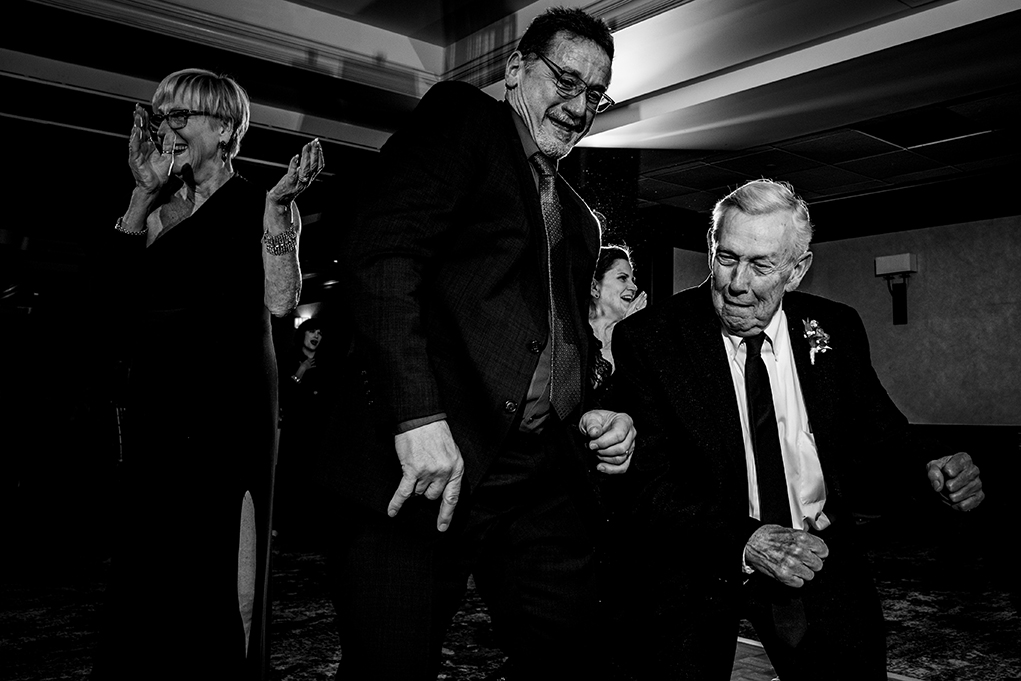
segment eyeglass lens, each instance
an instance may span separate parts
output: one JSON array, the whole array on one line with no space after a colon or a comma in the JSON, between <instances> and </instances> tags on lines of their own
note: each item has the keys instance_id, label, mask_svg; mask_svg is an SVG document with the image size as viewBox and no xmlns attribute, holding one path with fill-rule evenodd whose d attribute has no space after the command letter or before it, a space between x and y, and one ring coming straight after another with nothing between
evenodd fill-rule
<instances>
[{"instance_id":1,"label":"eyeglass lens","mask_svg":"<svg viewBox=\"0 0 1021 681\"><path fill-rule=\"evenodd\" d=\"M566 72L546 57L540 54L541 59L551 68L556 79L557 86L562 96L570 98L576 97L584 91L586 99L587 106L597 112L601 112L613 104L612 100L602 92L590 89L584 81Z\"/></svg>"}]
</instances>

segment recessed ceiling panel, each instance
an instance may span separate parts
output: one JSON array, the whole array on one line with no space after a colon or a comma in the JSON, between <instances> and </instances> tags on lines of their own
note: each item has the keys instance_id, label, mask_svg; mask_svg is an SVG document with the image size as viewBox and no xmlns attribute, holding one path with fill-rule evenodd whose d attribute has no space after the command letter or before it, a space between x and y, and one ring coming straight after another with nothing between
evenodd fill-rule
<instances>
[{"instance_id":1,"label":"recessed ceiling panel","mask_svg":"<svg viewBox=\"0 0 1021 681\"><path fill-rule=\"evenodd\" d=\"M877 138L902 147L911 147L982 132L984 128L973 120L942 107L934 106L905 112L867 121L853 126L856 129Z\"/></svg>"},{"instance_id":2,"label":"recessed ceiling panel","mask_svg":"<svg viewBox=\"0 0 1021 681\"><path fill-rule=\"evenodd\" d=\"M778 144L777 147L822 163L831 164L867 157L898 150L900 148L856 130L845 129L834 132L818 135Z\"/></svg>"},{"instance_id":3,"label":"recessed ceiling panel","mask_svg":"<svg viewBox=\"0 0 1021 681\"><path fill-rule=\"evenodd\" d=\"M702 190L724 187L736 181L740 183L753 177L708 164L693 164L683 169L654 175L657 179Z\"/></svg>"},{"instance_id":4,"label":"recessed ceiling panel","mask_svg":"<svg viewBox=\"0 0 1021 681\"><path fill-rule=\"evenodd\" d=\"M770 177L780 174L786 174L819 166L820 162L778 149L772 148L721 160L713 160L714 165L747 175L763 177Z\"/></svg>"},{"instance_id":5,"label":"recessed ceiling panel","mask_svg":"<svg viewBox=\"0 0 1021 681\"><path fill-rule=\"evenodd\" d=\"M930 170L939 166L938 162L908 151L897 151L863 159L837 164L839 168L871 178L885 180L920 171Z\"/></svg>"}]
</instances>

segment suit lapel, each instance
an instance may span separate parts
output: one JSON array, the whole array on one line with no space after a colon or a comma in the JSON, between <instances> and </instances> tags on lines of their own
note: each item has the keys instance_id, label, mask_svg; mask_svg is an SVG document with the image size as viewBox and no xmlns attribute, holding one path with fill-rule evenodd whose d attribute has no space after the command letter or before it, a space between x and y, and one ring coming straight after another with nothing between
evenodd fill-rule
<instances>
[{"instance_id":1,"label":"suit lapel","mask_svg":"<svg viewBox=\"0 0 1021 681\"><path fill-rule=\"evenodd\" d=\"M673 332L679 356L676 366L668 366L665 373L678 376L677 385L672 387L678 401L675 405L678 414L686 414L693 435L702 450L714 457L720 465L729 469L742 490L747 489L747 478L742 431L728 357L721 335L720 322L712 305L709 280L699 286L699 302L694 314L686 318L676 318ZM691 367L691 374L677 373L676 368Z\"/></svg>"},{"instance_id":2,"label":"suit lapel","mask_svg":"<svg viewBox=\"0 0 1021 681\"><path fill-rule=\"evenodd\" d=\"M794 294L785 295L784 305L790 341L799 383L813 429L815 429L813 405L818 404L817 396L818 388L818 374L810 360L810 346L804 334L804 319L808 317Z\"/></svg>"},{"instance_id":3,"label":"suit lapel","mask_svg":"<svg viewBox=\"0 0 1021 681\"><path fill-rule=\"evenodd\" d=\"M811 429L816 441L817 449L824 472L833 468L827 461L828 452L832 451L830 444L835 436L835 425L838 421L839 387L838 364L831 353L816 354L814 365L811 361L810 344L805 335L805 320L816 320L823 328L827 328L827 320L814 315L806 298L795 292L785 296L784 302L791 345L800 386Z\"/></svg>"},{"instance_id":4,"label":"suit lapel","mask_svg":"<svg viewBox=\"0 0 1021 681\"><path fill-rule=\"evenodd\" d=\"M509 154L520 189L520 195L526 208L526 221L533 238L536 228L543 228L543 222L541 205L530 163L527 157L513 119L514 113L508 104L499 103L505 124L504 129L505 141L509 150ZM546 268L545 255L545 248L541 254L543 268Z\"/></svg>"}]
</instances>

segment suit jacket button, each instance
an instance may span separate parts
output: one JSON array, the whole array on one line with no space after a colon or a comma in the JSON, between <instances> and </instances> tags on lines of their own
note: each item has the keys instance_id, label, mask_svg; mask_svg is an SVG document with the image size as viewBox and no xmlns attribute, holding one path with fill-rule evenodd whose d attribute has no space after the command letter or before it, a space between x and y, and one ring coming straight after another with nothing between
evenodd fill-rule
<instances>
[{"instance_id":1,"label":"suit jacket button","mask_svg":"<svg viewBox=\"0 0 1021 681\"><path fill-rule=\"evenodd\" d=\"M507 413L515 413L517 410L517 403L513 401L507 400L504 405L504 411Z\"/></svg>"},{"instance_id":2,"label":"suit jacket button","mask_svg":"<svg viewBox=\"0 0 1021 681\"><path fill-rule=\"evenodd\" d=\"M529 351L534 354L539 354L542 349L542 343L537 340L531 340L528 345Z\"/></svg>"}]
</instances>

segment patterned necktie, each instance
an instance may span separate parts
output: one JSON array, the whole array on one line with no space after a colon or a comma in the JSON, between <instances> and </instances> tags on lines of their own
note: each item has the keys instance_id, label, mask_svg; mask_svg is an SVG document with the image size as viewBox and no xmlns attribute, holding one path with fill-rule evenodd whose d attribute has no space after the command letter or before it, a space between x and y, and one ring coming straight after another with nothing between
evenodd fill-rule
<instances>
[{"instance_id":1,"label":"patterned necktie","mask_svg":"<svg viewBox=\"0 0 1021 681\"><path fill-rule=\"evenodd\" d=\"M768 373L761 356L761 349L766 336L762 333L744 339L747 353L745 363L745 385L749 416L749 423L755 456L760 504L760 520L764 523L771 523L792 527L792 519L788 499L786 478Z\"/></svg>"},{"instance_id":2,"label":"patterned necktie","mask_svg":"<svg viewBox=\"0 0 1021 681\"><path fill-rule=\"evenodd\" d=\"M571 319L567 280L569 269L567 265L567 249L561 222L561 208L555 185L556 171L552 161L541 153L535 153L530 159L539 174L540 199L547 239L548 267L551 319L552 357L550 399L554 410L563 421L581 400L581 370L578 343Z\"/></svg>"}]
</instances>

